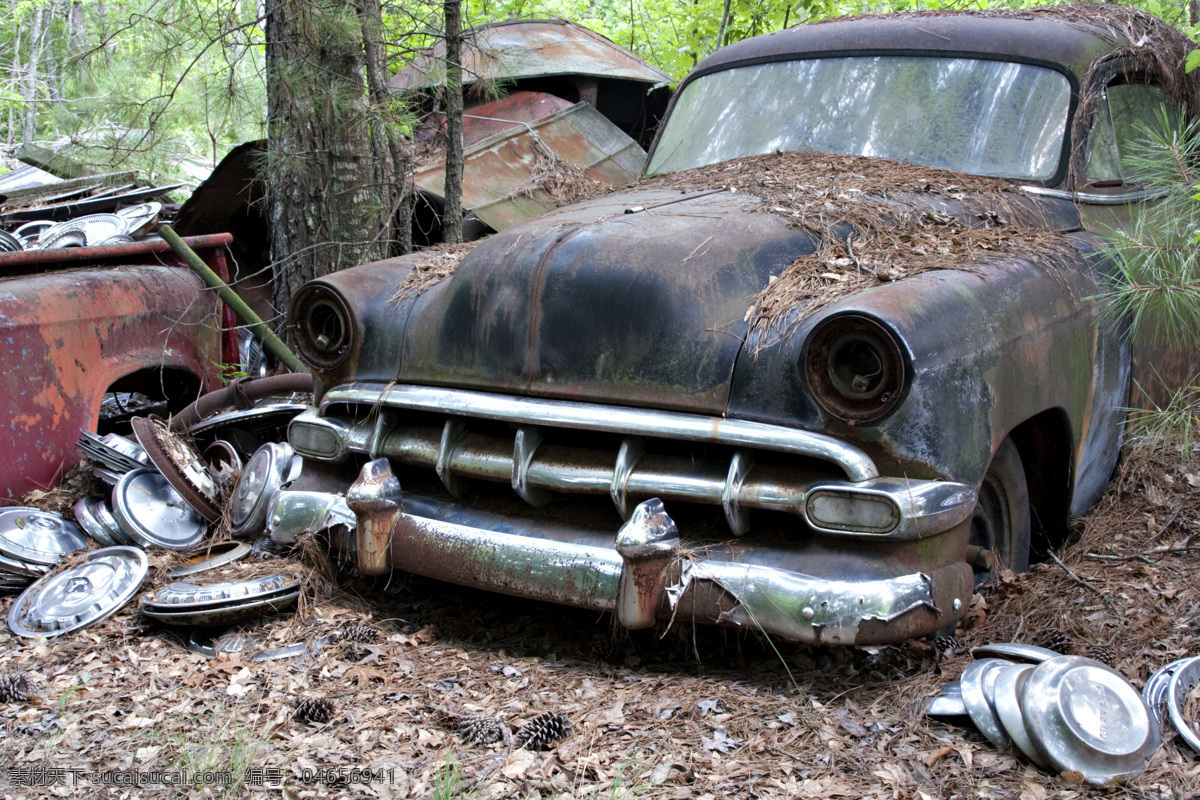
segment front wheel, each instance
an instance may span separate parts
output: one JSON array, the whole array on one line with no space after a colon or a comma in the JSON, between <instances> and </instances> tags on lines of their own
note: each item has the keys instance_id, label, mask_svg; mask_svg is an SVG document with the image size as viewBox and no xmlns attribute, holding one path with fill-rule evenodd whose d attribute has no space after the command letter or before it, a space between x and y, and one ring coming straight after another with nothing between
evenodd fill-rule
<instances>
[{"instance_id":1,"label":"front wheel","mask_svg":"<svg viewBox=\"0 0 1200 800\"><path fill-rule=\"evenodd\" d=\"M996 450L978 491L978 497L971 521L970 544L992 551L995 571L1006 567L1015 572L1025 572L1029 566L1030 536L1030 513L1027 484L1023 465L1017 448L1010 438L1006 438Z\"/></svg>"}]
</instances>

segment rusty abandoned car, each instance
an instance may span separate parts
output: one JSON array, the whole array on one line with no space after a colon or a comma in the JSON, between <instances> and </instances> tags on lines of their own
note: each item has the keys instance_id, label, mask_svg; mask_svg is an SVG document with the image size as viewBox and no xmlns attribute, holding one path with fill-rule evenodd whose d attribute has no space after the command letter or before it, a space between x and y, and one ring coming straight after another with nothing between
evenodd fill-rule
<instances>
[{"instance_id":1,"label":"rusty abandoned car","mask_svg":"<svg viewBox=\"0 0 1200 800\"><path fill-rule=\"evenodd\" d=\"M82 458L75 446L81 431L128 432L119 426L132 414L131 396L162 402L159 414L184 408L201 391L221 386L221 364L239 361L233 316L159 238L98 245L83 241L81 224L79 245L0 253L0 335L4 339L0 383L11 405L10 422L2 440L7 456L0 465L0 489L7 504L33 490L47 490ZM214 270L226 275L224 250L232 240L228 233L188 238L188 242Z\"/></svg>"},{"instance_id":2,"label":"rusty abandoned car","mask_svg":"<svg viewBox=\"0 0 1200 800\"><path fill-rule=\"evenodd\" d=\"M1148 195L1123 179L1121 156L1141 122L1196 98L1181 63L1191 44L1155 18L1125 8L1079 4L1036 11L927 13L858 18L797 27L733 44L706 59L679 87L639 184L528 220L479 242L468 254L430 251L358 267L307 283L290 308L290 334L315 375L315 406L291 421L287 439L305 461L306 481L344 491L360 522L355 537L332 543L370 575L397 569L500 592L611 612L627 628L649 627L662 620L727 624L803 642L869 645L934 634L966 614L978 573L1027 567L1032 541L1061 542L1068 519L1095 504L1115 465L1138 359L1122 330L1099 319L1108 266L1096 231Z\"/></svg>"}]
</instances>

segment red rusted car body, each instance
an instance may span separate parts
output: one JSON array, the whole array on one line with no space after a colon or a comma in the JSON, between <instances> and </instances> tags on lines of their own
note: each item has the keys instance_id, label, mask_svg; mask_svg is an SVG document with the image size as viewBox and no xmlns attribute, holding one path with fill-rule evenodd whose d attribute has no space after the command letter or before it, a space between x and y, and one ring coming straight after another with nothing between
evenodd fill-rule
<instances>
[{"instance_id":1,"label":"red rusted car body","mask_svg":"<svg viewBox=\"0 0 1200 800\"><path fill-rule=\"evenodd\" d=\"M0 254L0 390L10 408L8 425L0 438L0 502L14 502L33 489L49 489L82 458L75 447L81 429L96 431L103 396L111 391L140 392L179 409L195 398L198 391L219 388L222 364L237 362L236 342L225 307L194 273L176 259L165 242L161 240L109 246ZM225 272L224 250L232 238L227 235L211 235L186 240L219 275Z\"/></svg>"}]
</instances>

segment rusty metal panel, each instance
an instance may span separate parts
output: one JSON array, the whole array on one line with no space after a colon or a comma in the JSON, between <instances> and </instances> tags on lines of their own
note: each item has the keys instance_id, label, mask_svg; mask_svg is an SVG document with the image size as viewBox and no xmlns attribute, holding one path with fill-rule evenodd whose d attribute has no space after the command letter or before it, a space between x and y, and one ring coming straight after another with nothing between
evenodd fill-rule
<instances>
[{"instance_id":1,"label":"rusty metal panel","mask_svg":"<svg viewBox=\"0 0 1200 800\"><path fill-rule=\"evenodd\" d=\"M588 104L579 103L548 117L482 141L467 151L464 158L463 205L495 230L501 230L557 206L545 191L529 183L534 170L538 142L569 166L584 168L586 177L621 186L637 179L644 165L645 153L639 145ZM440 163L416 172L416 183L419 188L440 197L444 196L444 164Z\"/></svg>"},{"instance_id":2,"label":"rusty metal panel","mask_svg":"<svg viewBox=\"0 0 1200 800\"><path fill-rule=\"evenodd\" d=\"M104 393L118 379L144 369L173 369L196 376L209 388L217 388L222 357L222 304L191 271L175 267L143 264L76 269L0 279L0 389L9 405L9 424L0 436L0 447L6 455L0 464L0 498L14 499L33 489L51 487L60 475L80 460L74 445L81 429L95 430ZM77 259L113 257L115 248L82 248L65 255ZM133 260L152 261L145 246L125 245ZM221 252L210 247L199 252L211 265ZM12 256L41 257L34 252Z\"/></svg>"},{"instance_id":3,"label":"rusty metal panel","mask_svg":"<svg viewBox=\"0 0 1200 800\"><path fill-rule=\"evenodd\" d=\"M466 32L467 41L463 58L463 82L469 84L477 81L501 82L527 78L563 75L583 75L639 81L651 84L670 83L674 78L598 33L564 20L511 20L478 27ZM444 83L444 43L438 43L429 54L418 59L391 79L388 86L392 92L411 91Z\"/></svg>"},{"instance_id":4,"label":"rusty metal panel","mask_svg":"<svg viewBox=\"0 0 1200 800\"><path fill-rule=\"evenodd\" d=\"M464 148L469 148L488 138L501 134L516 132L524 128L523 123L531 123L569 108L572 104L568 101L545 92L517 91L497 100L474 106L464 112L463 127Z\"/></svg>"},{"instance_id":5,"label":"rusty metal panel","mask_svg":"<svg viewBox=\"0 0 1200 800\"><path fill-rule=\"evenodd\" d=\"M127 243L79 248L65 248L46 250L27 250L16 252L0 252L0 278L37 271L72 268L114 259L129 260L143 260L147 263L166 263L174 260L170 246L161 238ZM222 248L230 244L232 237L228 234L213 234L205 236L188 237L184 240L191 248L198 251ZM149 256L156 253L165 255L165 260Z\"/></svg>"}]
</instances>

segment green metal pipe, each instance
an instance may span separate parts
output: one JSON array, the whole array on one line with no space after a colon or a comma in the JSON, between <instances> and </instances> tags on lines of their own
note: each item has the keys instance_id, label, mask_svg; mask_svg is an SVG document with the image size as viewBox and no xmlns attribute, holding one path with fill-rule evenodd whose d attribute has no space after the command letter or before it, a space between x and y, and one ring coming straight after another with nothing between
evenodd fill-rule
<instances>
[{"instance_id":1,"label":"green metal pipe","mask_svg":"<svg viewBox=\"0 0 1200 800\"><path fill-rule=\"evenodd\" d=\"M184 262L201 277L205 284L216 291L223 302L230 307L241 322L248 327L279 360L293 372L306 373L311 371L255 313L179 236L169 225L163 225L158 228L158 232Z\"/></svg>"}]
</instances>

